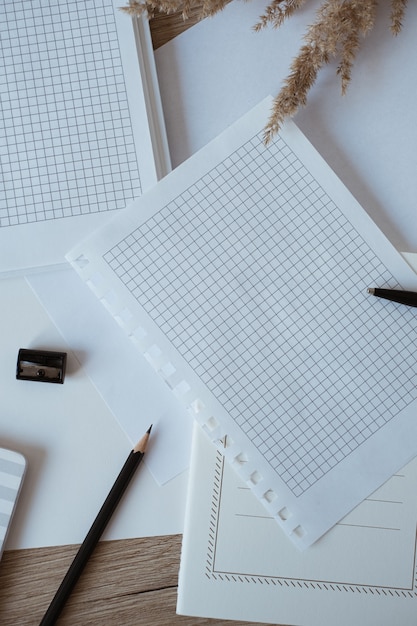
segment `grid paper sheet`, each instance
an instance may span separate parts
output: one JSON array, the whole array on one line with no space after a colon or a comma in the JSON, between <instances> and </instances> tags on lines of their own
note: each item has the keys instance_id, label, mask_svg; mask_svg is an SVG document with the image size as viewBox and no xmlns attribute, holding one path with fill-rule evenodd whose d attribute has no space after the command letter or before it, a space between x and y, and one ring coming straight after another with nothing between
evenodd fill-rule
<instances>
[{"instance_id":1,"label":"grid paper sheet","mask_svg":"<svg viewBox=\"0 0 417 626\"><path fill-rule=\"evenodd\" d=\"M0 6L0 90L1 96L0 135L1 154L0 217L0 238L4 243L0 270L19 268L21 255L29 248L28 259L35 265L42 265L50 261L41 246L32 244L31 237L42 237L54 222L55 229L45 236L43 249L55 246L53 239L63 233L64 243L58 247L60 263L69 248L95 225L102 223L97 215L123 208L142 193L142 161L152 162L139 68L138 54L131 19L119 11L114 0L78 0L52 3L47 0L6 0ZM150 166L146 164L143 172L145 187L157 182ZM73 217L79 228L68 242L64 235L72 225ZM11 236L19 249L18 255L7 242ZM42 225L33 231L28 226L36 223ZM79 219L89 215L89 221ZM140 122L132 120L134 114Z\"/></svg>"},{"instance_id":2,"label":"grid paper sheet","mask_svg":"<svg viewBox=\"0 0 417 626\"><path fill-rule=\"evenodd\" d=\"M102 297L115 300L109 308L127 307L119 316L135 339L137 323L148 333L143 345L162 373L176 368L170 384L197 411L197 416L214 440L230 434L233 443L226 452L273 514L301 548L311 543L417 452L417 446L408 444L398 454L393 440L402 446L403 429L416 430L411 416L416 407L415 356L416 323L413 310L369 297L365 287L374 285L398 288L417 280L414 275L292 124L267 150L262 144L257 127L231 151L228 141L209 167L216 142L183 167L172 183L169 179L140 211L145 217L135 225L132 213L94 243L78 249L69 257ZM88 268L82 270L76 260L81 251ZM354 220L345 211L353 210Z\"/></svg>"}]
</instances>

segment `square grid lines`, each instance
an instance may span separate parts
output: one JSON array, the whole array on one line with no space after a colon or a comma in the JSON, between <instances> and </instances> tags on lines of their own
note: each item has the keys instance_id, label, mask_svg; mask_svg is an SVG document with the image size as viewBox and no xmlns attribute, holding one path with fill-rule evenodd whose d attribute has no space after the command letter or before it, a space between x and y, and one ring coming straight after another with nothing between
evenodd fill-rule
<instances>
[{"instance_id":1,"label":"square grid lines","mask_svg":"<svg viewBox=\"0 0 417 626\"><path fill-rule=\"evenodd\" d=\"M366 287L372 284L396 286L394 279L340 210L280 137L268 150L256 136L106 253L105 260L208 388L296 495L300 495L378 430L417 396L414 381L416 327L410 311L391 307L390 312L366 296Z\"/></svg>"},{"instance_id":2,"label":"square grid lines","mask_svg":"<svg viewBox=\"0 0 417 626\"><path fill-rule=\"evenodd\" d=\"M121 208L140 193L141 187L112 0L74 0L70 2L50 2L46 0L5 0L0 6L0 156L1 162L0 209L0 227L60 218Z\"/></svg>"}]
</instances>

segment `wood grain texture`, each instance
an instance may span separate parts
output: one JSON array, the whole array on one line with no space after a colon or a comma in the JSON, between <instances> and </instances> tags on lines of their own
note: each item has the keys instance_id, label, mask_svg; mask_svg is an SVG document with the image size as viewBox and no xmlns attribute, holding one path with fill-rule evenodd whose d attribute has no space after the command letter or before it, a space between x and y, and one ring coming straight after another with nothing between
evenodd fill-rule
<instances>
[{"instance_id":1,"label":"wood grain texture","mask_svg":"<svg viewBox=\"0 0 417 626\"><path fill-rule=\"evenodd\" d=\"M180 11L167 15L161 14L154 18L150 22L150 27L153 45L155 50L192 26L199 20L198 16L201 11L198 5L194 9L190 10L189 15L185 21Z\"/></svg>"},{"instance_id":2,"label":"wood grain texture","mask_svg":"<svg viewBox=\"0 0 417 626\"><path fill-rule=\"evenodd\" d=\"M175 613L181 542L181 535L100 542L79 580L58 621L59 626L196 626L230 624L228 621L179 616ZM79 546L69 545L57 547L10 551L4 553L0 569L0 626L34 626L38 625L75 554ZM232 622L237 626L250 626L243 622Z\"/></svg>"}]
</instances>

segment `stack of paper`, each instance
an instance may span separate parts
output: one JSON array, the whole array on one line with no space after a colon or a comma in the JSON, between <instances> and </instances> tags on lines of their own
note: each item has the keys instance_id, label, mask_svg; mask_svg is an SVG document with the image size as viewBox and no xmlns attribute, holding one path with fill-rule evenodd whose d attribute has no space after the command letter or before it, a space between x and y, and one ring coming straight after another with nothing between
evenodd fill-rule
<instances>
[{"instance_id":1,"label":"stack of paper","mask_svg":"<svg viewBox=\"0 0 417 626\"><path fill-rule=\"evenodd\" d=\"M81 3L51 3L47 0L6 0L0 7L0 75L1 105L0 126L2 166L0 192L0 272L31 269L65 262L64 257L69 248L108 219L111 213L124 207L155 183L170 168L148 24L142 21L134 22L119 10L118 0L87 0Z\"/></svg>"}]
</instances>

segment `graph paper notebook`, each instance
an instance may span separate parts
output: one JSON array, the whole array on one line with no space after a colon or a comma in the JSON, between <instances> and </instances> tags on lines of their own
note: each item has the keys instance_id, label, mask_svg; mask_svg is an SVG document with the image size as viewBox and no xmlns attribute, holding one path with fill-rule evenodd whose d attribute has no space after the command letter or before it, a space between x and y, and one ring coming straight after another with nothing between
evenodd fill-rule
<instances>
[{"instance_id":1,"label":"graph paper notebook","mask_svg":"<svg viewBox=\"0 0 417 626\"><path fill-rule=\"evenodd\" d=\"M170 168L149 28L146 22L132 19L119 10L120 4L117 0L73 0L69 2L51 2L47 0L3 0L0 8L0 273L65 262L64 256L68 249L109 218L112 211L123 208L156 182Z\"/></svg>"},{"instance_id":2,"label":"graph paper notebook","mask_svg":"<svg viewBox=\"0 0 417 626\"><path fill-rule=\"evenodd\" d=\"M2 554L10 525L25 472L26 462L23 456L19 453L4 448L0 448L0 559Z\"/></svg>"},{"instance_id":3,"label":"graph paper notebook","mask_svg":"<svg viewBox=\"0 0 417 626\"><path fill-rule=\"evenodd\" d=\"M417 501L415 494L417 475L417 461L413 460L370 496L307 551L299 552L283 535L247 487L198 427L194 433L178 590L177 611L182 614L215 618L304 626L389 626L415 626L417 610L416 529L417 517Z\"/></svg>"},{"instance_id":4,"label":"graph paper notebook","mask_svg":"<svg viewBox=\"0 0 417 626\"><path fill-rule=\"evenodd\" d=\"M370 285L417 288L416 276L292 122L267 149L262 143L262 129L270 104L269 98L167 177L108 226L69 254L69 260L215 441L229 435L225 453L274 518L301 549L310 545L417 453L415 311L370 297L365 290Z\"/></svg>"}]
</instances>

